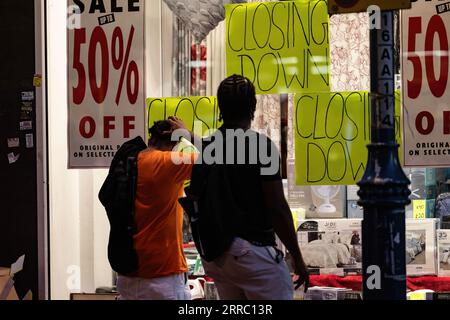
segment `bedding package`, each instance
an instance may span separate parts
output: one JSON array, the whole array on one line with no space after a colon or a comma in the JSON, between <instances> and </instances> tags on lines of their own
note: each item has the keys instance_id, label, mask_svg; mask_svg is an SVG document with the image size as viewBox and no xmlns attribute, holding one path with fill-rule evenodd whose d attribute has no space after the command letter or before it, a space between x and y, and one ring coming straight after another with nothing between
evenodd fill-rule
<instances>
[{"instance_id":1,"label":"bedding package","mask_svg":"<svg viewBox=\"0 0 450 320\"><path fill-rule=\"evenodd\" d=\"M406 219L406 253L407 275L410 276L437 275L436 252L436 232L438 221L437 219Z\"/></svg>"},{"instance_id":2,"label":"bedding package","mask_svg":"<svg viewBox=\"0 0 450 320\"><path fill-rule=\"evenodd\" d=\"M450 230L437 230L438 252L438 260L439 258L438 265L439 270L438 272L439 276L446 277L450 277Z\"/></svg>"},{"instance_id":3,"label":"bedding package","mask_svg":"<svg viewBox=\"0 0 450 320\"><path fill-rule=\"evenodd\" d=\"M361 219L337 219L335 220L327 219L325 220L303 220L297 221L298 229L298 239L304 260L312 274L334 274L338 275L361 274L362 270L362 254Z\"/></svg>"}]
</instances>

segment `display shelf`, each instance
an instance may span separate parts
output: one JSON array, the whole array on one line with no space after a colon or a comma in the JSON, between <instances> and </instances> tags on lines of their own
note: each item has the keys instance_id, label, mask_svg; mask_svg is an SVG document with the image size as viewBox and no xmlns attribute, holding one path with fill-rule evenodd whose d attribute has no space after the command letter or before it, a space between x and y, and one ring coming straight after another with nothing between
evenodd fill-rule
<instances>
[{"instance_id":1,"label":"display shelf","mask_svg":"<svg viewBox=\"0 0 450 320\"><path fill-rule=\"evenodd\" d=\"M310 286L333 287L343 288L347 288L351 289L355 291L362 291L362 276L349 276L343 277L331 275L312 275L310 278ZM450 277L422 276L424 277L407 277L407 289L414 291L424 289L428 289L437 292L450 292Z\"/></svg>"}]
</instances>

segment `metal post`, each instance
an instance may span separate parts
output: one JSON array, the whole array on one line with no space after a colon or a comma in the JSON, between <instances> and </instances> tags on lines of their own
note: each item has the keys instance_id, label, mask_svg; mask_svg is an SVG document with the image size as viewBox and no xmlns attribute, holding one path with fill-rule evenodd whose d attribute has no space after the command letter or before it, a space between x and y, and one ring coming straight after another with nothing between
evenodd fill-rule
<instances>
[{"instance_id":1,"label":"metal post","mask_svg":"<svg viewBox=\"0 0 450 320\"><path fill-rule=\"evenodd\" d=\"M409 203L410 192L408 187L410 183L401 167L398 155L399 146L395 140L395 90L394 79L395 75L394 60L394 11L383 11L381 15L381 29L372 29L370 33L371 55L371 111L372 115L371 138L371 143L368 147L369 151L369 158L367 168L362 180L358 184L360 188L359 195L361 199L359 204L364 207L363 236L363 296L365 300L406 300L405 206Z\"/></svg>"}]
</instances>

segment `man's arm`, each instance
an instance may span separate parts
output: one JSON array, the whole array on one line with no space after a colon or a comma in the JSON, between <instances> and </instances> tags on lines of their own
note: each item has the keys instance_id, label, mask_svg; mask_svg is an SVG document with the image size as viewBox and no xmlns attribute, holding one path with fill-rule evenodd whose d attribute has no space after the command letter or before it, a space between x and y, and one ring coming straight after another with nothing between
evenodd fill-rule
<instances>
[{"instance_id":1,"label":"man's arm","mask_svg":"<svg viewBox=\"0 0 450 320\"><path fill-rule=\"evenodd\" d=\"M285 197L281 180L276 180L274 181L263 181L262 185L264 200L267 208L271 214L272 219L275 232L287 249L293 258L294 273L299 276L297 283L298 287L304 284L309 285L309 278L307 268L305 264L299 247L291 211Z\"/></svg>"},{"instance_id":2,"label":"man's arm","mask_svg":"<svg viewBox=\"0 0 450 320\"><path fill-rule=\"evenodd\" d=\"M176 117L172 116L168 118L168 120L172 126L172 130L175 131L179 130L182 134L183 137L191 143L198 149L202 146L202 138L196 135L192 132L187 129L183 121Z\"/></svg>"}]
</instances>

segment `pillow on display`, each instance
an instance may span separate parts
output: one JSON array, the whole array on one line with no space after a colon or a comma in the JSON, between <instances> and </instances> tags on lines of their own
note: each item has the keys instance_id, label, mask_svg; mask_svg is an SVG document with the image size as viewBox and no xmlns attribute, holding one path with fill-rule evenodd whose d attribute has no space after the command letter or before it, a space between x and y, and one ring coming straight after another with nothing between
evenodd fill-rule
<instances>
[{"instance_id":1,"label":"pillow on display","mask_svg":"<svg viewBox=\"0 0 450 320\"><path fill-rule=\"evenodd\" d=\"M340 240L339 238L339 243L340 243L344 244L348 246L352 245L352 240L354 236L354 233L350 234L345 234L341 235Z\"/></svg>"},{"instance_id":2,"label":"pillow on display","mask_svg":"<svg viewBox=\"0 0 450 320\"><path fill-rule=\"evenodd\" d=\"M331 244L339 242L338 241L338 235L335 233L325 233L323 234L322 235L322 240L323 240L327 243L331 243Z\"/></svg>"},{"instance_id":3,"label":"pillow on display","mask_svg":"<svg viewBox=\"0 0 450 320\"><path fill-rule=\"evenodd\" d=\"M164 0L168 6L179 19L185 23L188 28L193 34L197 42L199 42L205 39L209 32L216 28L221 21L225 19L225 9L223 5L233 3L243 3L248 2L245 0Z\"/></svg>"}]
</instances>

